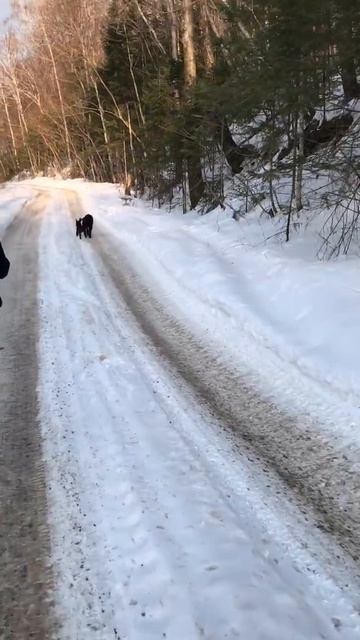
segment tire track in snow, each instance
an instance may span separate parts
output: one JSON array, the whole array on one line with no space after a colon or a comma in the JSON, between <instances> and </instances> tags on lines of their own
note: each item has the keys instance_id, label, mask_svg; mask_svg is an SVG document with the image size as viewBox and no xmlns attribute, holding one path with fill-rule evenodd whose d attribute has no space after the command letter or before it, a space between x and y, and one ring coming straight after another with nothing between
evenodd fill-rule
<instances>
[{"instance_id":1,"label":"tire track in snow","mask_svg":"<svg viewBox=\"0 0 360 640\"><path fill-rule=\"evenodd\" d=\"M42 196L29 203L15 219L6 231L4 245L11 262L10 272L6 280L1 282L1 292L4 302L0 315L1 352L0 357L0 396L1 416L0 439L0 636L2 640L43 640L51 637L54 626L52 603L52 578L49 535L47 524L47 509L41 435L37 412L37 386L38 366L36 349L38 334L37 309L38 259L38 238L41 212L47 199Z\"/></svg>"},{"instance_id":2,"label":"tire track in snow","mask_svg":"<svg viewBox=\"0 0 360 640\"><path fill-rule=\"evenodd\" d=\"M91 264L86 264L79 253L79 242L76 238L70 260L72 269L81 273L73 287L54 287L49 303L54 309L70 302L78 307L82 325L87 327L86 332L78 334L77 329L65 322L65 314L59 314L55 325L48 328L42 355L51 353L51 344L60 341L64 348L49 360L46 367L47 384L52 390L51 406L42 406L42 420L47 449L49 497L56 510L52 513L54 560L60 579L57 596L58 615L66 611L61 637L67 640L81 640L85 637L98 638L144 638L144 626L149 632L150 619L144 620L139 609L141 599L138 586L135 600L132 582L136 581L136 572L140 573L145 592L154 590L153 609L160 590L164 594L171 586L171 572L160 550L162 546L146 528L144 499L136 492L136 483L132 482L130 468L122 450L127 448L129 425L123 424L119 433L119 383L114 381L114 374L106 371L106 362L100 358L101 379L90 385L88 379L93 363L91 352L99 354L99 334L103 349L113 347L114 336L119 332L112 315L101 313L106 304L105 292L100 290ZM48 251L42 265L44 272L52 272L51 258L59 252L66 256L69 245L68 239L57 238L51 227L57 223L55 218L47 220ZM101 407L101 426L94 424L93 406ZM188 628L184 637L193 637L193 629ZM61 556L65 543L67 551L65 563ZM188 601L180 612L191 608ZM124 347L119 335L119 351ZM147 596L147 612L152 607ZM157 614L157 626L161 615L161 609ZM81 297L81 291L88 291L87 295ZM120 513L113 512L116 504ZM101 447L97 442L100 433Z\"/></svg>"}]
</instances>

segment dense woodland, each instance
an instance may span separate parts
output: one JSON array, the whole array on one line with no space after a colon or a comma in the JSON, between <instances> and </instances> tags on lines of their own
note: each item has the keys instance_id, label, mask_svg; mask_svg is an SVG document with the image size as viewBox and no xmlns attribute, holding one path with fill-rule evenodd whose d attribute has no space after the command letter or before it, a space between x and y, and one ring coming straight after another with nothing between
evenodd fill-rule
<instances>
[{"instance_id":1,"label":"dense woodland","mask_svg":"<svg viewBox=\"0 0 360 640\"><path fill-rule=\"evenodd\" d=\"M304 168L318 174L324 169L336 171L340 186L356 183L358 174L356 146L357 132L354 102L360 92L357 75L360 69L360 0L108 0L19 0L13 3L13 14L2 35L0 66L0 170L5 180L25 170L34 173L62 172L69 176L122 183L127 190L157 198L159 203L171 201L175 193L181 194L185 210L205 203L208 208L224 203L224 176L238 175L238 190L254 201L262 196L249 190L249 176L261 175L271 202L270 216L281 209L274 184L281 172L287 171L292 182L290 210L300 211L303 205L302 185ZM345 151L338 141L347 140L346 159L340 157Z\"/></svg>"}]
</instances>

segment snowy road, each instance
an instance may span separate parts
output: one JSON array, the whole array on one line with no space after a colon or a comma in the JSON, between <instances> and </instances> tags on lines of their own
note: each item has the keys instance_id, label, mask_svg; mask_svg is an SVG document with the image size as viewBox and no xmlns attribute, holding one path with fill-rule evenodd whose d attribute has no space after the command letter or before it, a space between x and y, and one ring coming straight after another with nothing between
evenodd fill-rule
<instances>
[{"instance_id":1,"label":"snowy road","mask_svg":"<svg viewBox=\"0 0 360 640\"><path fill-rule=\"evenodd\" d=\"M39 403L45 465L56 615L62 629L55 636L61 640L213 639L279 640L356 639L359 631L358 617L351 609L351 601L357 606L357 593L348 599L331 580L336 577L336 548L311 522L330 532L353 556L358 546L358 475L351 461L342 461L330 441L285 416L276 407L263 400L233 366L157 299L124 243L115 242L107 228L96 221L92 242L75 239L73 217L81 211L81 203L75 193L54 190L49 198L42 196L36 206L45 209L41 219L36 216L22 248L25 262L36 245L36 228L41 220L39 244L39 332L37 328L33 294L29 297L34 328L27 337L30 341L39 333ZM33 492L29 507L41 518L45 495ZM28 422L18 421L20 434L32 424L33 439L37 437L36 413L27 412ZM32 373L20 398L32 398L36 382ZM43 566L48 555L46 534L43 549L33 554ZM331 559L328 573L322 571L321 562ZM36 355L29 350L32 368L36 372ZM16 300L7 303L16 317ZM20 345L13 348L17 358L23 355ZM52 637L46 630L34 638ZM28 638L20 629L16 640ZM21 223L16 234L25 234ZM33 454L31 464L41 462Z\"/></svg>"},{"instance_id":2,"label":"snowy road","mask_svg":"<svg viewBox=\"0 0 360 640\"><path fill-rule=\"evenodd\" d=\"M144 285L140 276L135 270L125 243L119 256L119 244L112 243L108 233L99 230L93 243L120 297L122 296L141 329L164 360L170 364L177 377L178 387L184 380L196 394L201 407L205 407L218 420L221 425L234 435L242 452L247 451L249 457L276 473L298 497L306 510L312 509L318 527L334 536L337 542L357 561L360 551L360 476L357 452L353 455L349 451L346 457L325 434L284 414L274 405L262 398L233 365L223 359L221 353L216 353L207 339L198 335L161 305L153 292Z\"/></svg>"},{"instance_id":3,"label":"snowy road","mask_svg":"<svg viewBox=\"0 0 360 640\"><path fill-rule=\"evenodd\" d=\"M247 451L248 457L265 466L267 472L275 471L302 503L305 511L311 511L318 527L333 536L339 545L357 561L360 553L360 476L357 451L344 453L333 440L312 425L291 418L260 396L257 389L251 386L232 363L224 359L221 353L217 353L207 338L198 334L169 308L165 308L156 295L145 283L141 273L136 268L136 259L127 248L126 243L113 240L109 228L98 223L97 232L93 242L93 246L112 282L118 297L123 299L130 324L135 318L142 334L146 336L157 355L162 357L163 364L169 363L178 388L186 382L188 387L197 394L198 405L209 411L225 429L235 436L242 452ZM81 202L75 193L69 192L67 196L73 217L77 215L82 208Z\"/></svg>"},{"instance_id":4,"label":"snowy road","mask_svg":"<svg viewBox=\"0 0 360 640\"><path fill-rule=\"evenodd\" d=\"M1 282L1 294L4 304L0 314L0 403L1 411L0 454L0 636L2 640L43 639L49 636L51 607L47 598L51 577L47 567L50 555L50 544L47 525L45 480L41 449L41 433L37 413L37 380L38 370L36 348L38 337L37 304L38 259L37 244L40 220L39 215L47 198L43 196L36 200L15 219L3 239L11 264L8 278Z\"/></svg>"},{"instance_id":5,"label":"snowy road","mask_svg":"<svg viewBox=\"0 0 360 640\"><path fill-rule=\"evenodd\" d=\"M291 556L281 550L256 520L252 503L255 492L247 457L254 459L254 438L258 447L257 473L273 481L266 462L277 463L283 474L302 479L304 499L319 494L310 473L302 478L299 467L304 451L296 457L297 465L283 464L291 445L279 448L279 438L296 426L257 396L234 371L215 358L202 342L158 303L131 265L125 245L121 253L109 234L97 225L92 243L75 239L73 218L82 208L75 194L66 194L71 215L64 215L64 195L58 192L44 221L41 240L41 401L46 457L48 462L55 561L59 583L58 606L67 612L63 638L82 638L90 628L94 638L222 638L246 637L251 640L335 637L350 637L357 620L344 619L336 608L342 599L338 592L331 602L331 588L322 584L322 597L328 598L329 612L312 603L319 597L321 578L311 592L307 579L295 572ZM215 424L219 418L223 425L241 430L240 449L249 453L239 457ZM269 428L274 434L274 445L265 437Z\"/></svg>"}]
</instances>

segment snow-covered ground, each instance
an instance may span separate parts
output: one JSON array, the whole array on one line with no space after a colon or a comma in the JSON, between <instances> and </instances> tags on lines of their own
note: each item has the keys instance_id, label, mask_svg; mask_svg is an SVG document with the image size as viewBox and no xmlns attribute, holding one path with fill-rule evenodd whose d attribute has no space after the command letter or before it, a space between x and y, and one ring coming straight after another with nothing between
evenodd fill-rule
<instances>
[{"instance_id":1,"label":"snow-covered ground","mask_svg":"<svg viewBox=\"0 0 360 640\"><path fill-rule=\"evenodd\" d=\"M182 393L171 378L164 377L164 370L133 322L93 244L75 239L74 226L63 194L54 190L51 204L43 221L40 243L40 368L39 391L48 479L49 504L55 569L57 611L62 623L61 640L95 638L192 640L196 638L264 640L354 639L358 633L357 615L351 612L345 597L319 570L316 575L301 573L301 560L289 542L287 553L257 516L253 505L256 495L246 464L237 457L218 431L199 412L195 402ZM135 228L159 219L155 213L119 210L123 224L117 230L130 239ZM224 277L222 257L210 247L214 262L212 276ZM145 278L145 261L153 265L147 254L133 256ZM169 236L183 231L167 227L164 221L161 234ZM178 270L186 258L186 241L181 257L177 246ZM168 305L176 298L177 289L168 291ZM159 266L159 287L164 287L164 276ZM148 243L156 233L148 228ZM201 239L199 248L200 258L204 251ZM108 224L116 213L110 210Z\"/></svg>"},{"instance_id":2,"label":"snow-covered ground","mask_svg":"<svg viewBox=\"0 0 360 640\"><path fill-rule=\"evenodd\" d=\"M30 192L49 192L51 196L42 224L40 243L40 363L39 394L55 569L57 613L63 624L61 640L182 638L269 640L356 639L360 631L356 595L340 591L333 582L334 574L321 564L321 534L312 530L260 465L250 466L200 407L195 398L178 386L149 345L111 278L95 243L98 231L110 250L125 258L157 300L226 362L230 362L260 392L288 412L309 419L357 458L359 450L360 352L357 323L360 291L357 280L360 259L350 258L327 263L317 262L314 224L297 232L288 246L280 241L281 224L253 213L237 224L228 212L214 212L204 217L157 211L140 202L124 207L114 186L40 179L10 186L0 192L1 225L19 208L6 193L12 189L14 198L27 198ZM81 205L95 217L94 242L75 239L73 216Z\"/></svg>"},{"instance_id":3,"label":"snow-covered ground","mask_svg":"<svg viewBox=\"0 0 360 640\"><path fill-rule=\"evenodd\" d=\"M123 206L114 187L76 182L72 184L81 196L86 208L109 233L125 246L134 264L157 294L172 305L215 345L261 386L262 391L293 413L307 413L358 446L360 442L360 347L359 333L360 289L358 278L360 259L356 257L341 258L328 262L318 260L315 255L320 242L315 230L320 231L325 218L317 213L317 219L293 234L290 244L284 242L284 222L263 217L256 212L237 222L231 218L231 212L216 211L205 216L190 213L186 215L156 211L136 201L133 207Z\"/></svg>"},{"instance_id":4,"label":"snow-covered ground","mask_svg":"<svg viewBox=\"0 0 360 640\"><path fill-rule=\"evenodd\" d=\"M20 183L11 183L1 185L0 192L0 234L3 235L6 229L28 200L34 197L34 191L31 185L22 182Z\"/></svg>"}]
</instances>

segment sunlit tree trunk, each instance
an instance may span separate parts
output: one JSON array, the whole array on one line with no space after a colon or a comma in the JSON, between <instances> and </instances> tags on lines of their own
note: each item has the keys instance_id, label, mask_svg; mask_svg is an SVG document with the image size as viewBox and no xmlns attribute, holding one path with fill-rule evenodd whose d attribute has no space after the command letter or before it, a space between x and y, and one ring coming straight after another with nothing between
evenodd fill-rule
<instances>
[{"instance_id":1,"label":"sunlit tree trunk","mask_svg":"<svg viewBox=\"0 0 360 640\"><path fill-rule=\"evenodd\" d=\"M194 33L194 25L193 4L192 0L183 0L183 11L182 18L183 22L182 35L182 47L184 66L184 79L185 99L187 103L189 115L188 139L186 143L186 154L189 188L189 193L191 208L195 208L199 202L204 192L205 187L202 175L200 148L196 136L196 122L194 110L191 104L192 92L197 80L197 72Z\"/></svg>"}]
</instances>

